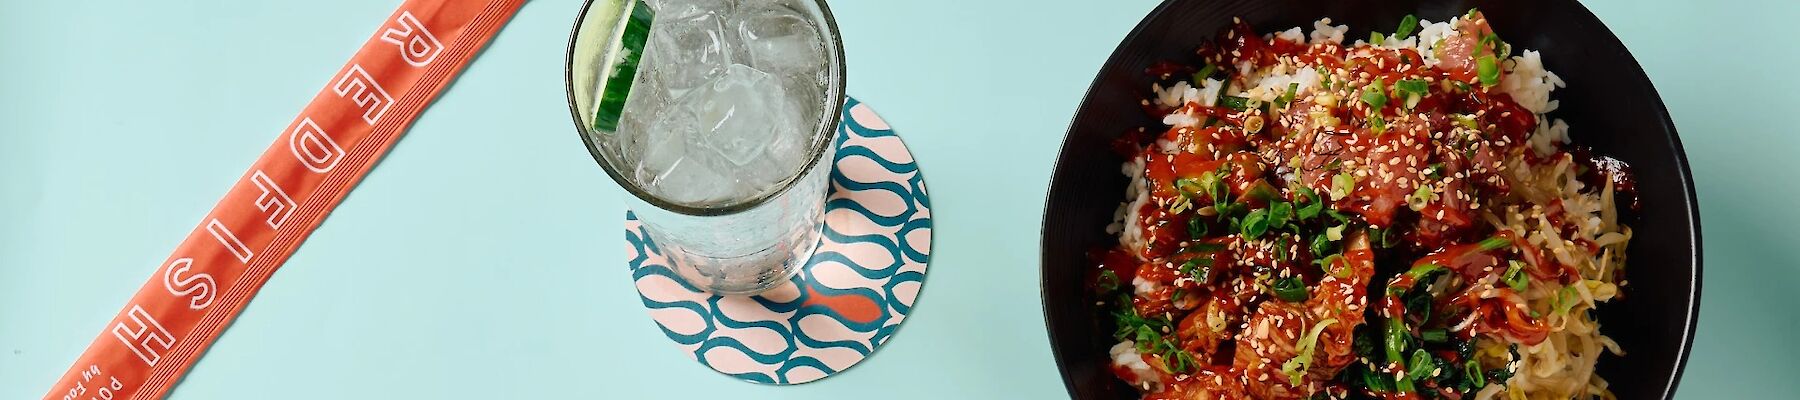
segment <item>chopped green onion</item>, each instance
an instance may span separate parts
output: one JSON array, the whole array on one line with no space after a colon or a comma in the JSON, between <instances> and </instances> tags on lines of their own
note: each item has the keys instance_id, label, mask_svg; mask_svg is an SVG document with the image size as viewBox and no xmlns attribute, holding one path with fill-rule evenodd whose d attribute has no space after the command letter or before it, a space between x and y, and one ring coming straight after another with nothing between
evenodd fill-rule
<instances>
[{"instance_id":1,"label":"chopped green onion","mask_svg":"<svg viewBox=\"0 0 1800 400\"><path fill-rule=\"evenodd\" d=\"M1208 230L1207 226L1201 218L1189 218L1188 223L1188 229L1189 237L1195 239L1202 238L1207 234Z\"/></svg>"},{"instance_id":2,"label":"chopped green onion","mask_svg":"<svg viewBox=\"0 0 1800 400\"><path fill-rule=\"evenodd\" d=\"M1220 100L1219 104L1224 107L1237 111L1244 111L1250 108L1249 104L1250 100L1249 98L1236 96L1223 96Z\"/></svg>"},{"instance_id":3,"label":"chopped green onion","mask_svg":"<svg viewBox=\"0 0 1800 400\"><path fill-rule=\"evenodd\" d=\"M1575 286L1566 286L1561 289L1553 300L1553 305L1557 314L1562 315L1566 314L1576 306L1580 302L1579 293L1575 290ZM1578 282L1575 284L1582 284Z\"/></svg>"},{"instance_id":4,"label":"chopped green onion","mask_svg":"<svg viewBox=\"0 0 1800 400\"><path fill-rule=\"evenodd\" d=\"M1195 366L1196 362L1188 352L1170 344L1165 347L1164 351L1161 355L1165 362L1165 371L1171 373L1185 373L1191 370L1191 367Z\"/></svg>"},{"instance_id":5,"label":"chopped green onion","mask_svg":"<svg viewBox=\"0 0 1800 400\"><path fill-rule=\"evenodd\" d=\"M1433 198L1432 186L1425 184L1419 184L1415 192L1406 198L1409 208L1415 211L1419 211L1425 208Z\"/></svg>"},{"instance_id":6,"label":"chopped green onion","mask_svg":"<svg viewBox=\"0 0 1800 400\"><path fill-rule=\"evenodd\" d=\"M1241 234L1246 238L1256 238L1267 232L1269 226L1268 213L1268 209L1257 209L1250 212L1244 219L1241 226Z\"/></svg>"},{"instance_id":7,"label":"chopped green onion","mask_svg":"<svg viewBox=\"0 0 1800 400\"><path fill-rule=\"evenodd\" d=\"M1473 130L1479 130L1479 124L1473 115L1461 114L1453 114L1452 116L1459 124L1468 129Z\"/></svg>"},{"instance_id":8,"label":"chopped green onion","mask_svg":"<svg viewBox=\"0 0 1800 400\"><path fill-rule=\"evenodd\" d=\"M1464 374L1473 380L1473 388L1482 388L1486 386L1485 378L1483 375L1479 365L1474 359L1470 359L1465 363Z\"/></svg>"},{"instance_id":9,"label":"chopped green onion","mask_svg":"<svg viewBox=\"0 0 1800 400\"><path fill-rule=\"evenodd\" d=\"M1497 35L1493 33L1489 33L1479 40L1471 56L1478 55L1481 49L1491 44L1493 45L1494 54L1500 55L1501 46L1505 42L1501 42Z\"/></svg>"},{"instance_id":10,"label":"chopped green onion","mask_svg":"<svg viewBox=\"0 0 1800 400\"><path fill-rule=\"evenodd\" d=\"M1355 188L1356 181L1355 177L1347 172L1341 172L1333 177L1331 191L1330 190L1331 200L1336 201L1348 197Z\"/></svg>"},{"instance_id":11,"label":"chopped green onion","mask_svg":"<svg viewBox=\"0 0 1800 400\"><path fill-rule=\"evenodd\" d=\"M1421 331L1421 339L1426 342L1435 343L1440 343L1448 341L1448 332L1444 329L1441 328L1437 329L1429 329Z\"/></svg>"},{"instance_id":12,"label":"chopped green onion","mask_svg":"<svg viewBox=\"0 0 1800 400\"><path fill-rule=\"evenodd\" d=\"M1418 265L1413 267L1405 273L1409 277L1416 283L1422 281L1430 275L1445 270L1443 266L1431 263Z\"/></svg>"},{"instance_id":13,"label":"chopped green onion","mask_svg":"<svg viewBox=\"0 0 1800 400\"><path fill-rule=\"evenodd\" d=\"M1298 351L1294 357L1282 364L1281 371L1290 378L1290 385L1299 386L1302 378L1311 364L1314 352L1317 346L1317 342L1320 335L1325 328L1338 322L1334 317L1320 321L1312 327L1304 337L1300 338L1295 347Z\"/></svg>"},{"instance_id":14,"label":"chopped green onion","mask_svg":"<svg viewBox=\"0 0 1800 400\"><path fill-rule=\"evenodd\" d=\"M1369 42L1373 46L1380 46L1384 41L1384 36L1379 32L1371 32Z\"/></svg>"},{"instance_id":15,"label":"chopped green onion","mask_svg":"<svg viewBox=\"0 0 1800 400\"><path fill-rule=\"evenodd\" d=\"M1189 178L1179 178L1173 182L1174 188L1183 193L1189 195L1199 195L1205 189L1200 180Z\"/></svg>"},{"instance_id":16,"label":"chopped green onion","mask_svg":"<svg viewBox=\"0 0 1800 400\"><path fill-rule=\"evenodd\" d=\"M1407 366L1406 378L1409 380L1418 380L1430 377L1431 374L1435 368L1435 364L1432 361L1433 357L1427 352L1423 348L1414 350L1409 360Z\"/></svg>"},{"instance_id":17,"label":"chopped green onion","mask_svg":"<svg viewBox=\"0 0 1800 400\"><path fill-rule=\"evenodd\" d=\"M1280 201L1270 202L1269 212L1270 228L1279 229L1286 226L1293 215L1293 209L1291 203Z\"/></svg>"},{"instance_id":18,"label":"chopped green onion","mask_svg":"<svg viewBox=\"0 0 1800 400\"><path fill-rule=\"evenodd\" d=\"M1296 216L1301 220L1309 220L1316 217L1323 210L1323 201L1315 191L1308 187L1300 185L1296 191L1300 194L1302 198L1306 199L1308 203L1304 206L1296 210Z\"/></svg>"},{"instance_id":19,"label":"chopped green onion","mask_svg":"<svg viewBox=\"0 0 1800 400\"><path fill-rule=\"evenodd\" d=\"M1478 243L1478 246L1481 251L1490 251L1508 247L1514 244L1512 240L1503 236L1495 236L1483 240Z\"/></svg>"},{"instance_id":20,"label":"chopped green onion","mask_svg":"<svg viewBox=\"0 0 1800 400\"><path fill-rule=\"evenodd\" d=\"M1337 262L1344 258L1338 254L1333 254L1319 260L1322 269L1331 274L1340 278L1349 278L1350 268L1334 268Z\"/></svg>"},{"instance_id":21,"label":"chopped green onion","mask_svg":"<svg viewBox=\"0 0 1800 400\"><path fill-rule=\"evenodd\" d=\"M1214 259L1203 257L1198 257L1189 260L1183 263L1179 270L1183 274L1193 278L1194 280L1203 285L1211 282L1213 277L1213 269Z\"/></svg>"},{"instance_id":22,"label":"chopped green onion","mask_svg":"<svg viewBox=\"0 0 1800 400\"><path fill-rule=\"evenodd\" d=\"M1309 295L1303 281L1298 276L1292 276L1280 279L1274 282L1271 287L1276 297L1284 301L1291 302L1301 302L1307 300Z\"/></svg>"},{"instance_id":23,"label":"chopped green onion","mask_svg":"<svg viewBox=\"0 0 1800 400\"><path fill-rule=\"evenodd\" d=\"M1101 293L1109 293L1118 289L1120 282L1119 277L1110 269L1103 269L1100 273L1096 281L1096 286Z\"/></svg>"},{"instance_id":24,"label":"chopped green onion","mask_svg":"<svg viewBox=\"0 0 1800 400\"><path fill-rule=\"evenodd\" d=\"M1314 256L1318 256L1330 253L1335 249L1333 242L1325 235L1315 235L1310 244L1309 249Z\"/></svg>"},{"instance_id":25,"label":"chopped green onion","mask_svg":"<svg viewBox=\"0 0 1800 400\"><path fill-rule=\"evenodd\" d=\"M1468 92L1473 90L1467 83L1459 81L1453 81L1452 84L1458 91L1463 92Z\"/></svg>"},{"instance_id":26,"label":"chopped green onion","mask_svg":"<svg viewBox=\"0 0 1800 400\"><path fill-rule=\"evenodd\" d=\"M1360 99L1374 109L1379 109L1385 106L1388 100L1386 95L1384 85L1382 79L1377 79L1369 85L1365 87Z\"/></svg>"},{"instance_id":27,"label":"chopped green onion","mask_svg":"<svg viewBox=\"0 0 1800 400\"><path fill-rule=\"evenodd\" d=\"M1297 83L1290 83L1285 93L1277 98L1275 102L1277 106L1286 106L1292 102L1297 94L1299 84Z\"/></svg>"},{"instance_id":28,"label":"chopped green onion","mask_svg":"<svg viewBox=\"0 0 1800 400\"><path fill-rule=\"evenodd\" d=\"M1423 79L1405 79L1394 82L1395 89L1401 92L1424 96L1428 92L1429 86Z\"/></svg>"},{"instance_id":29,"label":"chopped green onion","mask_svg":"<svg viewBox=\"0 0 1800 400\"><path fill-rule=\"evenodd\" d=\"M1494 56L1490 55L1483 55L1477 59L1477 71L1479 80L1483 86L1494 86L1498 84L1500 80L1500 73L1497 62Z\"/></svg>"},{"instance_id":30,"label":"chopped green onion","mask_svg":"<svg viewBox=\"0 0 1800 400\"><path fill-rule=\"evenodd\" d=\"M1373 228L1369 230L1371 235L1371 243L1374 247L1381 248L1390 248L1399 243L1399 235L1396 233L1397 229L1391 229Z\"/></svg>"},{"instance_id":31,"label":"chopped green onion","mask_svg":"<svg viewBox=\"0 0 1800 400\"><path fill-rule=\"evenodd\" d=\"M1343 232L1347 229L1347 224L1339 224L1339 225L1328 227L1325 232L1326 233L1324 237L1331 241L1338 241L1343 239Z\"/></svg>"},{"instance_id":32,"label":"chopped green onion","mask_svg":"<svg viewBox=\"0 0 1800 400\"><path fill-rule=\"evenodd\" d=\"M1182 250L1193 252L1212 252L1226 249L1226 246L1222 244L1205 242L1194 242Z\"/></svg>"},{"instance_id":33,"label":"chopped green onion","mask_svg":"<svg viewBox=\"0 0 1800 400\"><path fill-rule=\"evenodd\" d=\"M1396 31L1392 36L1399 38L1404 38L1410 36L1418 26L1419 20L1416 16L1408 13L1401 21Z\"/></svg>"},{"instance_id":34,"label":"chopped green onion","mask_svg":"<svg viewBox=\"0 0 1800 400\"><path fill-rule=\"evenodd\" d=\"M1224 184L1223 180L1219 178L1219 174L1213 171L1208 171L1203 173L1195 180L1196 194L1203 193L1207 195L1214 202L1216 207L1224 202Z\"/></svg>"},{"instance_id":35,"label":"chopped green onion","mask_svg":"<svg viewBox=\"0 0 1800 400\"><path fill-rule=\"evenodd\" d=\"M1386 120L1379 115L1371 114L1368 119L1371 130L1379 136L1384 134L1387 130Z\"/></svg>"},{"instance_id":36,"label":"chopped green onion","mask_svg":"<svg viewBox=\"0 0 1800 400\"><path fill-rule=\"evenodd\" d=\"M1502 275L1502 281L1516 292L1524 292L1528 287L1528 283L1527 274L1523 273L1524 262L1516 260L1509 260L1509 267Z\"/></svg>"},{"instance_id":37,"label":"chopped green onion","mask_svg":"<svg viewBox=\"0 0 1800 400\"><path fill-rule=\"evenodd\" d=\"M1195 87L1199 87L1216 72L1217 67L1210 63L1207 63L1197 72L1193 76L1193 82L1190 84Z\"/></svg>"}]
</instances>

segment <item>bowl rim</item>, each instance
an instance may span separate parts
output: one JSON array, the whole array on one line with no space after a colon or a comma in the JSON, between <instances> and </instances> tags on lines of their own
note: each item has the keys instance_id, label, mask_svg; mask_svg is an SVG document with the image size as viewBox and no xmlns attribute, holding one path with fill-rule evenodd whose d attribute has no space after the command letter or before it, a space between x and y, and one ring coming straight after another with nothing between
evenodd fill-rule
<instances>
[{"instance_id":1,"label":"bowl rim","mask_svg":"<svg viewBox=\"0 0 1800 400\"><path fill-rule=\"evenodd\" d=\"M1628 61L1621 73L1628 77L1642 77L1648 97L1661 117L1658 122L1669 134L1668 139L1675 159L1674 166L1680 178L1675 184L1686 197L1685 216L1689 224L1689 247L1693 250L1688 270L1690 282L1680 344L1671 373L1665 381L1666 385L1661 398L1672 399L1676 393L1690 356L1697 330L1703 281L1703 230L1699 213L1700 208L1688 159L1672 117L1655 86L1636 58L1618 37L1590 10L1578 1L1568 0L1582 29L1588 29L1619 46ZM1046 185L1043 216L1039 229L1039 288L1040 302L1052 356L1067 392L1073 398L1078 395L1074 379L1064 359L1063 350L1058 346L1060 334L1055 328L1048 288L1050 284L1049 261L1051 257L1046 232L1052 216L1052 203L1061 172L1060 165L1065 155L1072 151L1088 151L1070 148L1069 139L1076 134L1076 124L1081 117L1081 109L1093 99L1095 89L1103 84L1106 69L1126 51L1127 47L1147 34L1146 29L1177 3L1190 0L1164 0L1146 14L1124 37L1095 73L1095 77L1071 116L1069 124L1058 147L1057 162Z\"/></svg>"}]
</instances>

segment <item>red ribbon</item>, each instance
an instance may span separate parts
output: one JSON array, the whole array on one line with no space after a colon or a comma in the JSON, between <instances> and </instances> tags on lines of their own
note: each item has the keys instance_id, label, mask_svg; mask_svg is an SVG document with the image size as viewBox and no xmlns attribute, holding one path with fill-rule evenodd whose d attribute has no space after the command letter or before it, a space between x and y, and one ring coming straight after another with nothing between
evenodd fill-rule
<instances>
[{"instance_id":1,"label":"red ribbon","mask_svg":"<svg viewBox=\"0 0 1800 400\"><path fill-rule=\"evenodd\" d=\"M416 117L520 7L525 0L408 0L390 17L239 180L93 342L48 394L45 399L119 399L162 398L229 324L270 277L398 139Z\"/></svg>"}]
</instances>

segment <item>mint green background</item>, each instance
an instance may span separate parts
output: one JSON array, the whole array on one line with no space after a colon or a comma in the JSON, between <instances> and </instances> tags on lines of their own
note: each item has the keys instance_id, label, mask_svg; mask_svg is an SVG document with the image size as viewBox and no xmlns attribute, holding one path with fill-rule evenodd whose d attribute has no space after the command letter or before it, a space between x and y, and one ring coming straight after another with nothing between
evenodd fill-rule
<instances>
[{"instance_id":1,"label":"mint green background","mask_svg":"<svg viewBox=\"0 0 1800 400\"><path fill-rule=\"evenodd\" d=\"M900 131L927 173L937 220L930 277L908 326L873 358L836 377L797 387L757 386L716 375L675 350L645 315L621 261L621 193L589 158L567 120L561 73L566 34L579 5L575 0L546 0L529 3L279 273L174 392L175 399L460 398L1053 398L1065 396L1043 330L1037 283L1038 232L1047 178L1068 119L1101 62L1155 1L1041 3L1033 1L836 1L847 50L850 93L870 103ZM0 399L42 396L175 245L399 2L395 1L261 2L6 1L0 7ZM1656 83L1683 134L1703 204L1707 269L1701 327L1681 392L1682 398L1800 398L1796 245L1795 116L1800 104L1791 22L1800 17L1800 6L1790 2L1610 1L1590 5L1632 50Z\"/></svg>"}]
</instances>

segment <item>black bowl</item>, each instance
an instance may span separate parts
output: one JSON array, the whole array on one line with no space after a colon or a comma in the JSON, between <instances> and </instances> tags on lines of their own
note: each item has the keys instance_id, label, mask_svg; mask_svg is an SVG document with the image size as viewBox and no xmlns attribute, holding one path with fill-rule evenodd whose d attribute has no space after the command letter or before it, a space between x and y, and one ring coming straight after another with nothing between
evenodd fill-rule
<instances>
[{"instance_id":1,"label":"black bowl","mask_svg":"<svg viewBox=\"0 0 1800 400\"><path fill-rule=\"evenodd\" d=\"M1569 84L1552 95L1562 104L1552 116L1569 122L1573 142L1628 163L1635 169L1643 208L1626 220L1636 233L1628 251L1629 281L1622 298L1597 309L1605 333L1618 341L1628 355L1602 358L1598 370L1621 399L1670 398L1674 393L1690 346L1697 317L1701 277L1699 216L1688 166L1671 119L1648 78L1623 45L1594 15L1573 0L1457 1L1168 0L1150 13L1124 40L1098 74L1071 124L1051 180L1043 228L1042 293L1052 349L1070 394L1079 399L1136 398L1133 391L1107 371L1107 348L1115 342L1085 280L1093 266L1084 253L1116 241L1104 232L1129 180L1118 171L1123 159L1109 151L1109 141L1128 129L1156 124L1137 104L1146 97L1152 80L1141 72L1156 60L1191 60L1193 49L1240 17L1263 33L1298 26L1310 30L1312 21L1329 16L1335 24L1350 24L1349 38L1367 37L1371 29L1392 30L1407 13L1438 22L1478 6L1502 38L1520 48L1541 51L1546 66Z\"/></svg>"}]
</instances>

